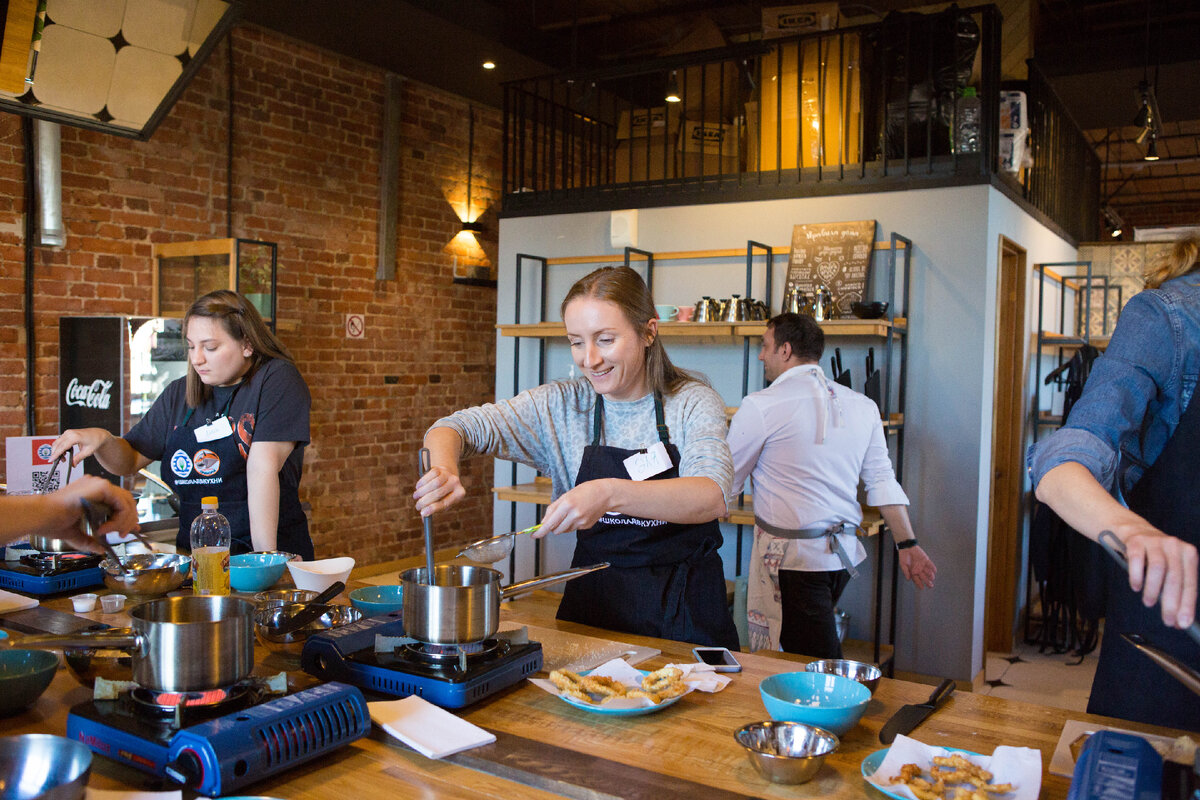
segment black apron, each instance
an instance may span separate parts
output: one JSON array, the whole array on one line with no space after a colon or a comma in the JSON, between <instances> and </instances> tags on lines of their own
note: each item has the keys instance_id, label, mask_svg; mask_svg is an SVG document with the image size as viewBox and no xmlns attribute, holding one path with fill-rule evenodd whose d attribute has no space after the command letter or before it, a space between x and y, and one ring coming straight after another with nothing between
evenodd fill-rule
<instances>
[{"instance_id":1,"label":"black apron","mask_svg":"<svg viewBox=\"0 0 1200 800\"><path fill-rule=\"evenodd\" d=\"M578 532L572 567L608 561L611 567L567 582L556 617L605 629L704 645L739 649L738 635L727 604L723 565L718 552L722 538L717 520L694 525L607 515L590 528ZM592 443L584 449L575 484L602 478L630 479L623 460L640 451L599 445L604 418L602 397L596 397ZM655 409L659 438L665 446L673 467L649 479L678 478L679 451L670 441L661 396L655 395Z\"/></svg>"},{"instance_id":2,"label":"black apron","mask_svg":"<svg viewBox=\"0 0 1200 800\"><path fill-rule=\"evenodd\" d=\"M1088 707L1088 712L1200 732L1200 696L1192 692L1122 638L1121 633L1141 633L1147 641L1191 666L1200 669L1200 647L1183 630L1163 625L1159 607L1145 608L1139 594L1130 589L1127 575L1114 563L1107 564L1108 594L1104 637ZM1128 507L1165 533L1200 546L1200 505L1196 501L1196 488L1200 479L1200 403L1193 397L1175 431L1154 463L1148 468L1128 495Z\"/></svg>"},{"instance_id":3,"label":"black apron","mask_svg":"<svg viewBox=\"0 0 1200 800\"><path fill-rule=\"evenodd\" d=\"M220 513L229 520L232 535L231 554L253 552L247 497L246 458L239 448L239 434L235 432L220 438L204 442L197 441L196 429L224 416L234 430L235 422L229 415L233 400L244 381L233 387L214 387L214 398L218 401L223 389L231 389L218 417L197 422L193 427L188 427L194 416L195 408L189 408L181 423L173 428L166 439L162 476L180 500L180 525L176 540L177 548L190 551L190 530L192 522L201 512L202 497L213 496L218 498ZM305 560L313 560L314 553L305 515L297 498L288 498L281 491L276 549L299 555ZM179 483L179 481L203 479L203 483Z\"/></svg>"}]
</instances>

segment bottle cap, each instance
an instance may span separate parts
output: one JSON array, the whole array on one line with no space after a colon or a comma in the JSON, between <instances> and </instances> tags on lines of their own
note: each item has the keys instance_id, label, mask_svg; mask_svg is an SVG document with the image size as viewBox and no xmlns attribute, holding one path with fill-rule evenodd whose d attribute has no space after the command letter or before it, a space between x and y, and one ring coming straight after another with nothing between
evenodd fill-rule
<instances>
[{"instance_id":1,"label":"bottle cap","mask_svg":"<svg viewBox=\"0 0 1200 800\"><path fill-rule=\"evenodd\" d=\"M962 97L976 97L976 91L975 87L967 86L962 89Z\"/></svg>"},{"instance_id":2,"label":"bottle cap","mask_svg":"<svg viewBox=\"0 0 1200 800\"><path fill-rule=\"evenodd\" d=\"M218 508L218 498L213 496L203 497L201 503L202 508L206 509L210 508L214 509Z\"/></svg>"}]
</instances>

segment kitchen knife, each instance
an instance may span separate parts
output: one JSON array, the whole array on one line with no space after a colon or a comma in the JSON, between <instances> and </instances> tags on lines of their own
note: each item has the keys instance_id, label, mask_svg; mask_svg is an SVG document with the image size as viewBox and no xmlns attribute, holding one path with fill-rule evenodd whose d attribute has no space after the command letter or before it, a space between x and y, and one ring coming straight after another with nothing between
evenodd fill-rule
<instances>
[{"instance_id":1,"label":"kitchen knife","mask_svg":"<svg viewBox=\"0 0 1200 800\"><path fill-rule=\"evenodd\" d=\"M835 348L835 369L834 378L835 382L848 388L852 388L851 381L851 376L848 369L843 370L840 348Z\"/></svg>"},{"instance_id":2,"label":"kitchen knife","mask_svg":"<svg viewBox=\"0 0 1200 800\"><path fill-rule=\"evenodd\" d=\"M926 718L935 712L938 708L954 691L954 681L946 677L937 687L925 703L905 705L892 716L885 724L880 732L879 739L882 744L891 744L897 735L909 733L922 723Z\"/></svg>"}]
</instances>

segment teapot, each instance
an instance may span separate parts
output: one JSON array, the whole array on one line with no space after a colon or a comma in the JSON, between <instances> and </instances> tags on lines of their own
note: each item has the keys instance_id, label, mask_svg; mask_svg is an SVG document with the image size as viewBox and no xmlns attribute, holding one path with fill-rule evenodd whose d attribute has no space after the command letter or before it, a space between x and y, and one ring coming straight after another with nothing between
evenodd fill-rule
<instances>
[{"instance_id":1,"label":"teapot","mask_svg":"<svg viewBox=\"0 0 1200 800\"><path fill-rule=\"evenodd\" d=\"M768 307L765 302L758 300L750 300L751 314L750 319L758 321L765 321L769 319L771 315Z\"/></svg>"},{"instance_id":2,"label":"teapot","mask_svg":"<svg viewBox=\"0 0 1200 800\"><path fill-rule=\"evenodd\" d=\"M730 322L745 321L751 319L751 301L744 299L738 294L735 294L730 298L721 301L720 316L721 321Z\"/></svg>"},{"instance_id":3,"label":"teapot","mask_svg":"<svg viewBox=\"0 0 1200 800\"><path fill-rule=\"evenodd\" d=\"M783 313L794 313L799 314L808 312L809 301L806 293L797 287L791 287L786 290L784 297L782 309Z\"/></svg>"},{"instance_id":4,"label":"teapot","mask_svg":"<svg viewBox=\"0 0 1200 800\"><path fill-rule=\"evenodd\" d=\"M831 291L825 285L819 285L815 288L813 297L807 307L807 313L818 321L828 321L834 319L837 314L836 306L833 299Z\"/></svg>"},{"instance_id":5,"label":"teapot","mask_svg":"<svg viewBox=\"0 0 1200 800\"><path fill-rule=\"evenodd\" d=\"M696 303L695 307L693 320L696 322L711 322L718 321L721 311L720 304L709 296L704 296L701 300Z\"/></svg>"}]
</instances>

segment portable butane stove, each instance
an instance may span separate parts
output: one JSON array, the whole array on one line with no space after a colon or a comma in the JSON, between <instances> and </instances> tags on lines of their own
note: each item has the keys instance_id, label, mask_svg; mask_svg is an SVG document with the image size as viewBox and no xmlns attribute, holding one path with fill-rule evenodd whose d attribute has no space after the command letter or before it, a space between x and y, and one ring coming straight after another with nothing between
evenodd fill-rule
<instances>
[{"instance_id":1,"label":"portable butane stove","mask_svg":"<svg viewBox=\"0 0 1200 800\"><path fill-rule=\"evenodd\" d=\"M13 590L27 594L40 596L82 589L100 585L103 581L103 571L100 566L102 555L76 552L57 553L29 550L15 559L10 560L6 557L14 554L15 548L10 548L5 552L6 558L0 562L0 589Z\"/></svg>"},{"instance_id":2,"label":"portable butane stove","mask_svg":"<svg viewBox=\"0 0 1200 800\"><path fill-rule=\"evenodd\" d=\"M389 615L367 618L355 623L311 636L306 642L301 655L301 668L322 679L343 681L379 693L401 697L416 695L445 708L461 708L491 695L540 670L543 664L542 649L538 642L512 640L502 636L467 645L451 646L432 645L405 638L399 611Z\"/></svg>"},{"instance_id":3,"label":"portable butane stove","mask_svg":"<svg viewBox=\"0 0 1200 800\"><path fill-rule=\"evenodd\" d=\"M155 693L141 687L120 694L116 700L94 700L73 707L68 716L66 737L82 742L93 751L121 763L193 789L205 796L219 796L320 756L366 735L372 725L363 695L356 687L330 682L291 695L268 697L261 683L247 682L226 689L184 694Z\"/></svg>"}]
</instances>

